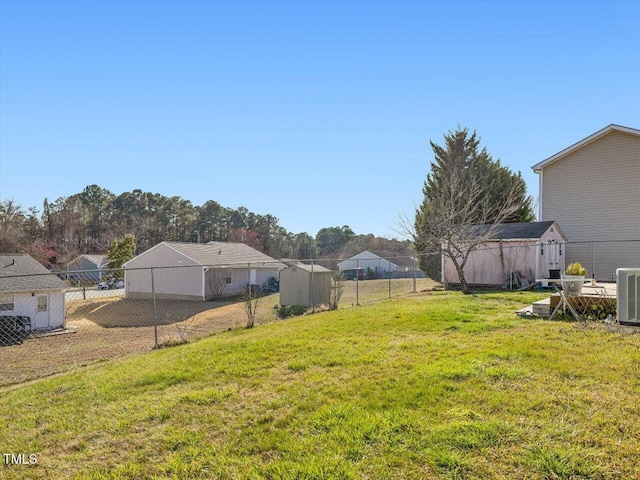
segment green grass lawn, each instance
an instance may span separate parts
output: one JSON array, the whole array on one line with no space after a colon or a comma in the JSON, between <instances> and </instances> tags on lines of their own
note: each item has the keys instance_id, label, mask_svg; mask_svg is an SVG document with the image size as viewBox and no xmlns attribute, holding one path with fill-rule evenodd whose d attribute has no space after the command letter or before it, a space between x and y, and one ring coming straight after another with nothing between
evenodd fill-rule
<instances>
[{"instance_id":1,"label":"green grass lawn","mask_svg":"<svg viewBox=\"0 0 640 480\"><path fill-rule=\"evenodd\" d=\"M609 333L599 326L553 321L519 319L513 312L542 296L532 293L489 293L469 296L448 292L436 292L385 301L377 304L294 318L250 329L228 332L193 343L159 350L0 392L0 453L36 454L37 465L0 465L1 478L171 479L302 479L479 478L523 479L640 478L640 337Z\"/></svg>"}]
</instances>

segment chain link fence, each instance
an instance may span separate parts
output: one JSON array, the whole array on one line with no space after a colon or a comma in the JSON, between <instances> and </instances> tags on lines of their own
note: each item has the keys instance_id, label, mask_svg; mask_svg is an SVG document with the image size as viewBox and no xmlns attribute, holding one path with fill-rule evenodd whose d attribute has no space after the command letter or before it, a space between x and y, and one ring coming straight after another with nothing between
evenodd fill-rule
<instances>
[{"instance_id":1,"label":"chain link fence","mask_svg":"<svg viewBox=\"0 0 640 480\"><path fill-rule=\"evenodd\" d=\"M41 289L36 287L43 275L3 277L3 287L0 297L0 388L119 357L196 339L228 330L270 323L289 316L335 308L347 308L376 302L393 297L432 289L440 284L421 274L416 257L402 256L387 259L364 255L343 259L283 260L272 263L237 263L225 265L183 265L116 270L70 271L46 274L49 280L55 276L59 289ZM580 261L598 281L614 281L616 268L640 266L640 242L598 242L557 244L517 243L484 245L465 266L465 277L470 284L516 289L526 288L537 280L558 273L571 262ZM429 265L445 267L433 276L455 285L455 270L438 254L429 254Z\"/></svg>"},{"instance_id":2,"label":"chain link fence","mask_svg":"<svg viewBox=\"0 0 640 480\"><path fill-rule=\"evenodd\" d=\"M243 263L209 266L201 265L61 272L46 274L59 280L60 289L37 290L36 285L45 275L13 276L4 279L16 288L5 288L0 294L0 388L124 356L184 342L229 330L256 325L265 325L291 315L330 309L337 296L339 309L376 302L392 297L434 288L436 282L413 273L365 269L363 275L347 280L349 271L338 272L336 259L299 261L253 264ZM286 309L301 305L292 311Z\"/></svg>"}]
</instances>

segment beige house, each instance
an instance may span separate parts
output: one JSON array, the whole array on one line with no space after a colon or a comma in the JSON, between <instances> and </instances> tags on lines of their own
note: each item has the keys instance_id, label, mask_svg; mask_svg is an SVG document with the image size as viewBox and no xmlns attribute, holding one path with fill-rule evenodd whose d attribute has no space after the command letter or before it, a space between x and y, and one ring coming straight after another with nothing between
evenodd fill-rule
<instances>
[{"instance_id":1,"label":"beige house","mask_svg":"<svg viewBox=\"0 0 640 480\"><path fill-rule=\"evenodd\" d=\"M280 305L296 305L308 307L323 304L329 304L330 300L332 276L332 271L319 265L310 265L300 263L290 266L280 271Z\"/></svg>"},{"instance_id":2,"label":"beige house","mask_svg":"<svg viewBox=\"0 0 640 480\"><path fill-rule=\"evenodd\" d=\"M538 279L558 277L565 267L565 244L567 239L555 221L545 222L524 222L498 225L491 240L485 243L477 250L471 253L464 268L465 279L469 285L494 287L503 286L507 288L516 288L520 286L534 283ZM442 268L445 281L448 285L460 283L459 277L452 260L443 255ZM478 226L478 236L485 235L489 226Z\"/></svg>"},{"instance_id":3,"label":"beige house","mask_svg":"<svg viewBox=\"0 0 640 480\"><path fill-rule=\"evenodd\" d=\"M246 292L249 285L256 287L263 285L272 277L277 279L279 272L286 265L243 243L225 242L210 242L206 244L171 242L162 242L125 263L125 294L127 298L151 298L154 291L157 298L164 298L184 300L213 300Z\"/></svg>"},{"instance_id":4,"label":"beige house","mask_svg":"<svg viewBox=\"0 0 640 480\"><path fill-rule=\"evenodd\" d=\"M556 220L571 242L567 245L566 262L581 262L588 270L588 275L600 280L613 280L617 268L640 267L640 130L616 125L610 125L531 167L539 174L540 206L540 217L541 221Z\"/></svg>"}]
</instances>

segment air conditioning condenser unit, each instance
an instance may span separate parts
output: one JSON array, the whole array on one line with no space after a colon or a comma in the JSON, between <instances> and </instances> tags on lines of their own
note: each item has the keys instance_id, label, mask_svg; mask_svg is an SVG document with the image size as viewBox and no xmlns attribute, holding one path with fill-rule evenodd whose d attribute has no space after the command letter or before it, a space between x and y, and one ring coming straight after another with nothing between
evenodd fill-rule
<instances>
[{"instance_id":1,"label":"air conditioning condenser unit","mask_svg":"<svg viewBox=\"0 0 640 480\"><path fill-rule=\"evenodd\" d=\"M621 268L616 270L617 276L617 301L618 323L628 325L636 325L640 326L640 268Z\"/></svg>"}]
</instances>

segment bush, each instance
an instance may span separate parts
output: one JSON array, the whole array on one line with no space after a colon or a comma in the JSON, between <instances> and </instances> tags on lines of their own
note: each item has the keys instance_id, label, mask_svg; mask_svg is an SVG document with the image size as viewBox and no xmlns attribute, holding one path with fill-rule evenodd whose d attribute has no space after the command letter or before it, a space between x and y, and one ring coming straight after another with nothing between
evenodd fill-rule
<instances>
[{"instance_id":1,"label":"bush","mask_svg":"<svg viewBox=\"0 0 640 480\"><path fill-rule=\"evenodd\" d=\"M292 316L300 316L306 313L307 308L303 306L297 305L287 306L281 305L278 309L276 313L276 317L280 319L284 319L288 318Z\"/></svg>"}]
</instances>

